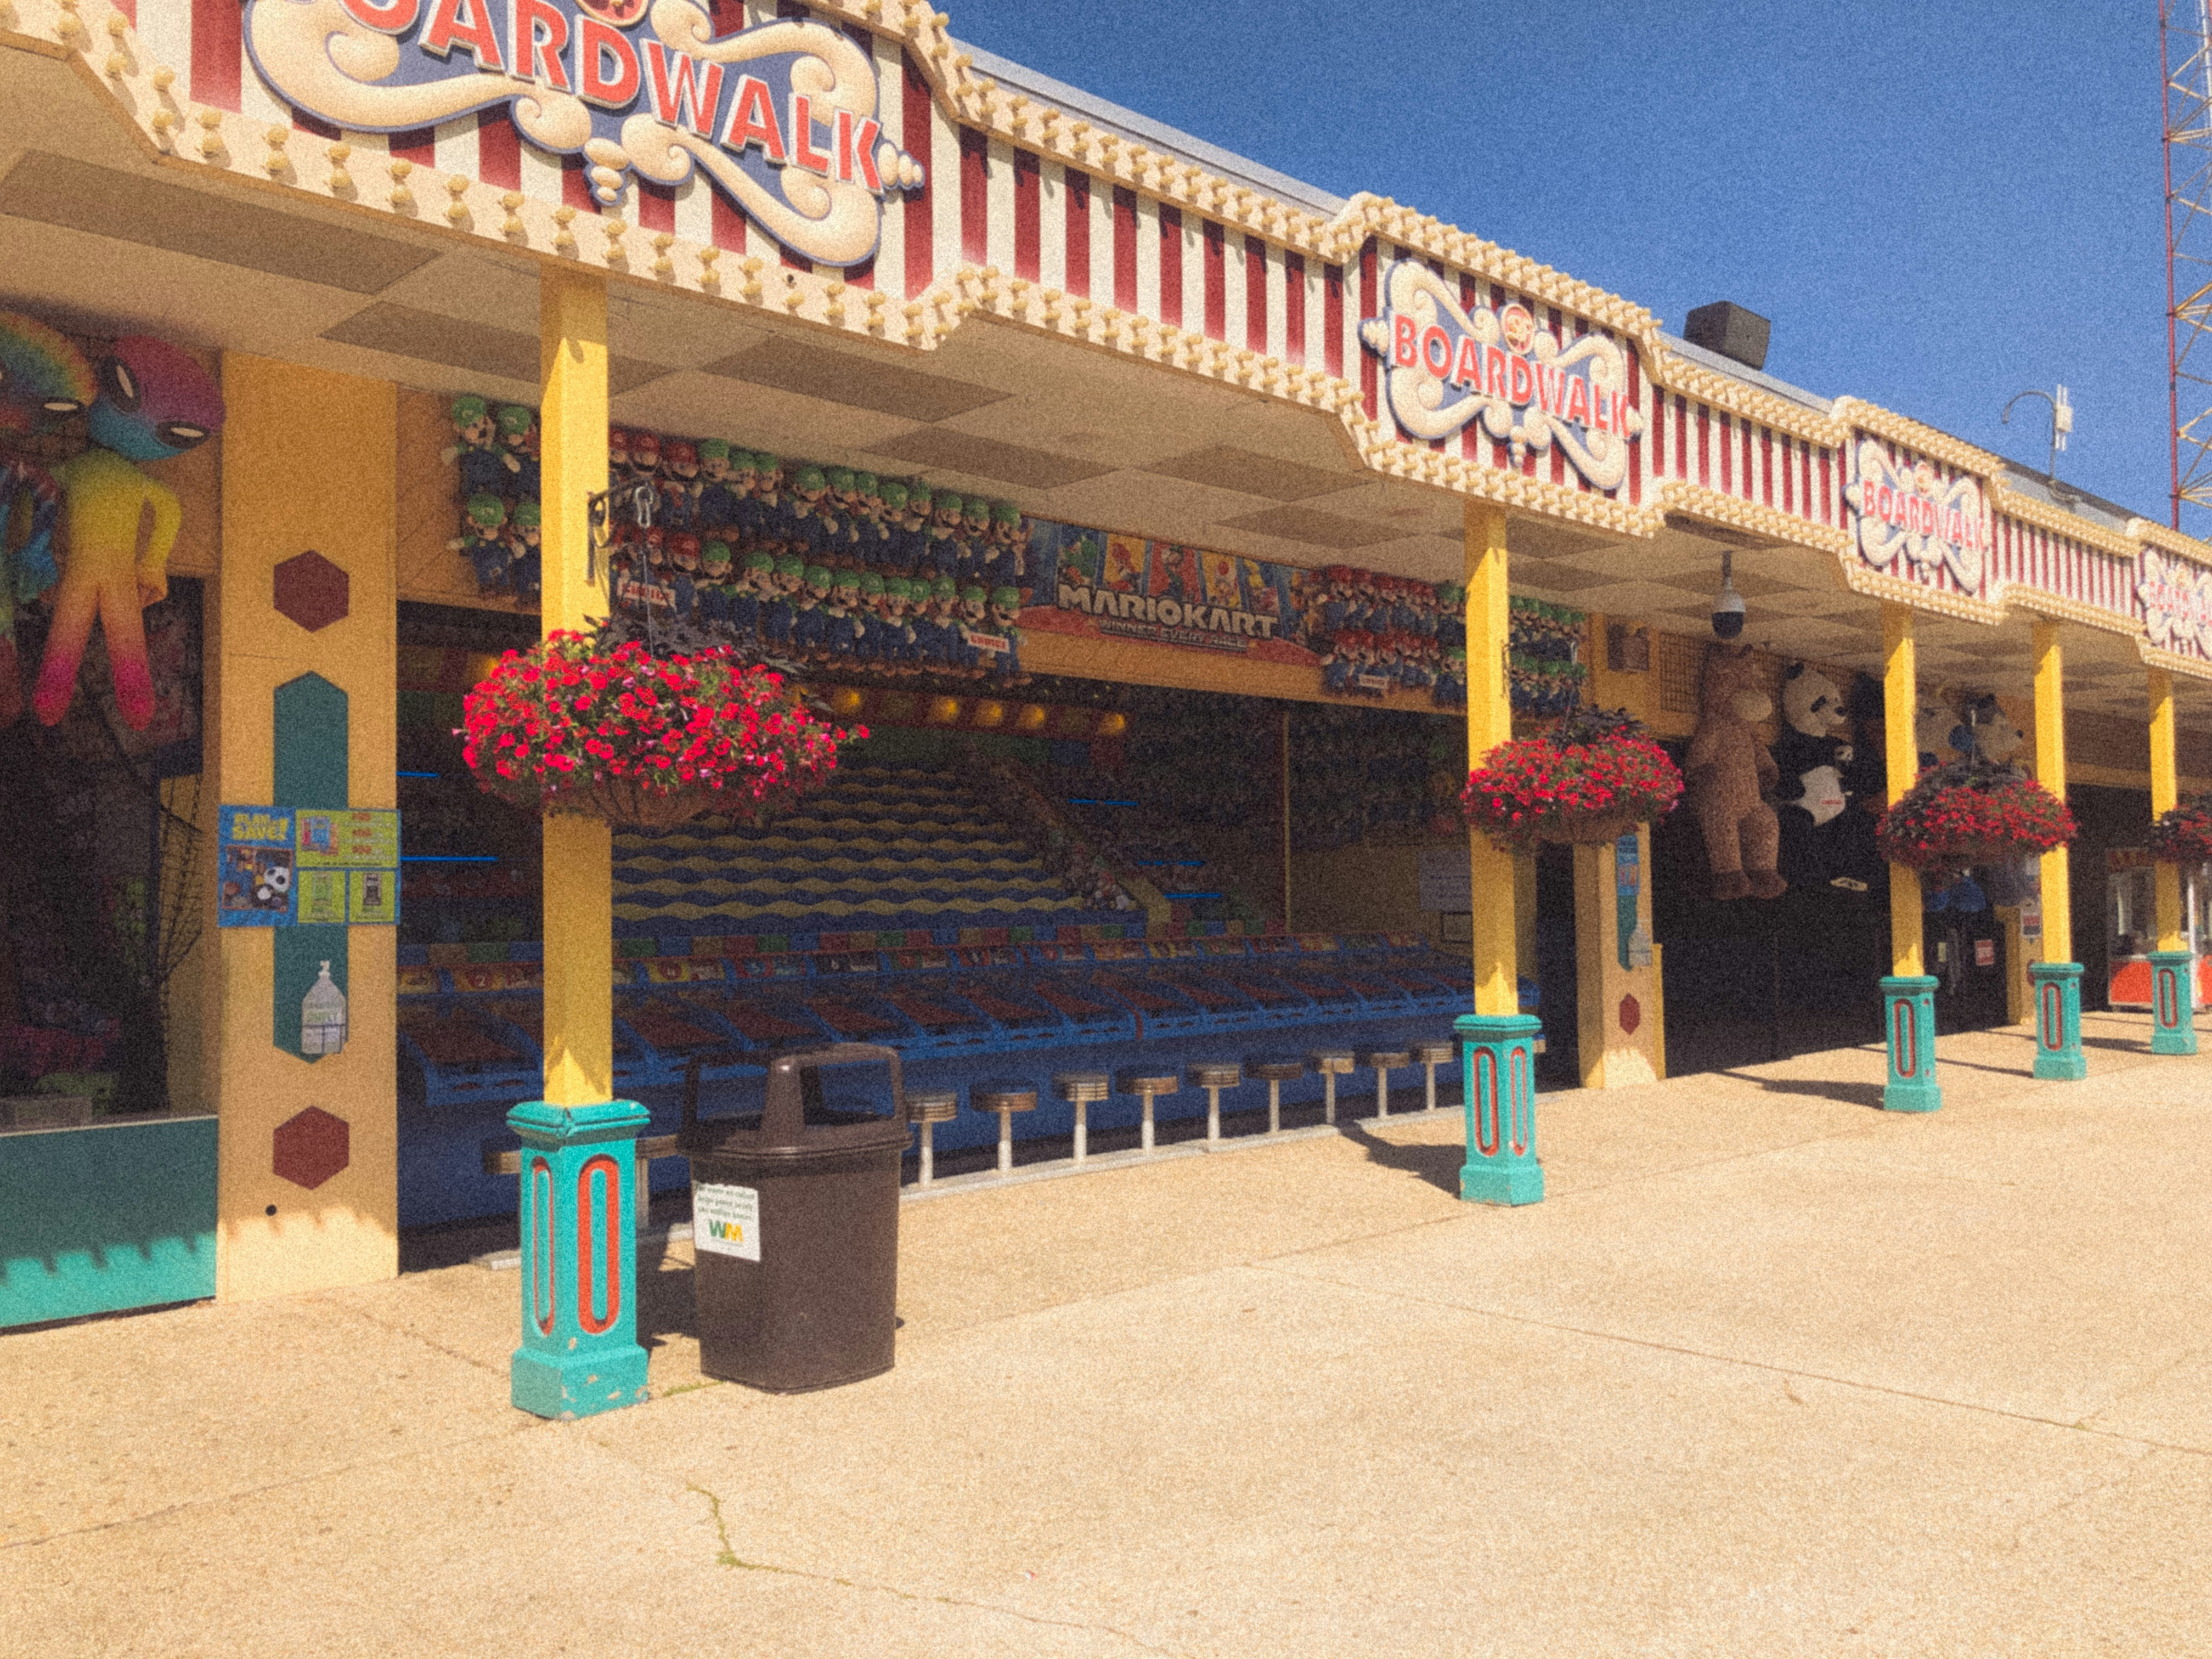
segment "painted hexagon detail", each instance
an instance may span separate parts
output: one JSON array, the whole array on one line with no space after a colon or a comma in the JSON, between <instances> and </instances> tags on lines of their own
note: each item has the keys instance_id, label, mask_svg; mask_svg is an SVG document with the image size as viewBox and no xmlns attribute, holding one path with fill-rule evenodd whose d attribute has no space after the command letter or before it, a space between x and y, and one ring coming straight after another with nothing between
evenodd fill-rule
<instances>
[{"instance_id":1,"label":"painted hexagon detail","mask_svg":"<svg viewBox=\"0 0 2212 1659\"><path fill-rule=\"evenodd\" d=\"M318 1107L309 1107L280 1125L274 1133L273 1170L280 1177L307 1188L314 1188L348 1167L349 1161L349 1127L347 1121Z\"/></svg>"},{"instance_id":2,"label":"painted hexagon detail","mask_svg":"<svg viewBox=\"0 0 2212 1659\"><path fill-rule=\"evenodd\" d=\"M349 580L344 570L312 549L278 563L274 569L274 608L308 632L317 631L346 617L349 613Z\"/></svg>"}]
</instances>

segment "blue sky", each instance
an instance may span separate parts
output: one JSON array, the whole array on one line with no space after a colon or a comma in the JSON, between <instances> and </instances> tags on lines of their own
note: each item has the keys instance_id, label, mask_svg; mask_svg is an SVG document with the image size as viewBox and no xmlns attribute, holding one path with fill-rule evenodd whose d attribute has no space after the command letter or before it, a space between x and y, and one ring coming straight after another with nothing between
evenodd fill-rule
<instances>
[{"instance_id":1,"label":"blue sky","mask_svg":"<svg viewBox=\"0 0 2212 1659\"><path fill-rule=\"evenodd\" d=\"M956 35L1342 196L1364 188L1387 195L1637 301L1678 331L1690 307L1730 298L1773 319L1768 371L1822 395L1857 394L2039 467L2049 456L2046 406L2029 399L2003 427L1998 413L2016 391L2067 384L2077 419L2059 477L2162 521L2169 489L2159 58L2155 0L1727 4L1401 0L1389 9L1302 0L1234 5L1197 0L945 0Z\"/></svg>"}]
</instances>

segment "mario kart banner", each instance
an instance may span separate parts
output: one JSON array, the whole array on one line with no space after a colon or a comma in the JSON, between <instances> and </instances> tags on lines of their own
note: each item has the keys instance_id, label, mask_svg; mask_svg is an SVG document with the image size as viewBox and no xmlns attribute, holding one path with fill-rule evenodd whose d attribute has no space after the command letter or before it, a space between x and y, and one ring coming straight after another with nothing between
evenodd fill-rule
<instances>
[{"instance_id":1,"label":"mario kart banner","mask_svg":"<svg viewBox=\"0 0 2212 1659\"><path fill-rule=\"evenodd\" d=\"M1463 600L1459 588L1344 566L1314 570L1176 544L1030 518L1025 560L1033 599L1021 622L1033 630L1127 638L1176 647L1243 653L1258 659L1316 666L1333 695L1386 700L1400 694L1419 694L1440 708L1462 708L1465 701Z\"/></svg>"},{"instance_id":2,"label":"mario kart banner","mask_svg":"<svg viewBox=\"0 0 2212 1659\"><path fill-rule=\"evenodd\" d=\"M1275 660L1312 661L1299 627L1301 583L1312 573L1235 555L1032 519L1030 522L1027 568L1052 576L1053 608L1091 619L1097 633L1170 644L1242 653L1265 643L1290 646L1290 654L1267 653Z\"/></svg>"}]
</instances>

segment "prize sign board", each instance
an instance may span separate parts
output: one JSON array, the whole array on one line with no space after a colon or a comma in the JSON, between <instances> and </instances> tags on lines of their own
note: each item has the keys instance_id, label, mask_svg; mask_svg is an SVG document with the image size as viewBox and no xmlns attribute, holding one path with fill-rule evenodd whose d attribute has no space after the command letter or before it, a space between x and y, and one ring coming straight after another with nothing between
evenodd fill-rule
<instances>
[{"instance_id":1,"label":"prize sign board","mask_svg":"<svg viewBox=\"0 0 2212 1659\"><path fill-rule=\"evenodd\" d=\"M316 809L226 805L219 810L219 925L225 927L281 927L300 925L397 925L399 910L399 812L386 809Z\"/></svg>"},{"instance_id":2,"label":"prize sign board","mask_svg":"<svg viewBox=\"0 0 2212 1659\"><path fill-rule=\"evenodd\" d=\"M1384 281L1385 313L1361 324L1361 342L1386 364L1385 395L1401 433L1422 442L1444 439L1478 419L1487 436L1509 445L1513 464L1557 447L1594 489L1612 493L1626 480L1630 441L1644 430L1644 417L1627 395L1627 357L1620 343L1602 334L1563 335L1542 327L1530 307L1515 301L1500 307L1462 307L1456 286L1418 261L1402 258L1390 264Z\"/></svg>"},{"instance_id":3,"label":"prize sign board","mask_svg":"<svg viewBox=\"0 0 2212 1659\"><path fill-rule=\"evenodd\" d=\"M884 132L874 54L841 29L784 18L719 37L704 0L248 0L245 38L256 70L272 91L301 112L345 131L392 134L420 131L477 112L504 108L524 139L550 155L580 155L592 196L605 207L617 204L633 176L672 188L698 173L795 255L847 269L874 256L886 191L920 188L925 170Z\"/></svg>"}]
</instances>

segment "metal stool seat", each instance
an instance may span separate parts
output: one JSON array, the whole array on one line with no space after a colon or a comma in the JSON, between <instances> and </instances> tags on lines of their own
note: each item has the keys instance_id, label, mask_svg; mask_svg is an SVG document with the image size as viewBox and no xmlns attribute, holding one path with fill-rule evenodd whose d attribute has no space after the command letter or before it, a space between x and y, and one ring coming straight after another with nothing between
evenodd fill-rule
<instances>
[{"instance_id":1,"label":"metal stool seat","mask_svg":"<svg viewBox=\"0 0 2212 1659\"><path fill-rule=\"evenodd\" d=\"M1205 1090L1208 1098L1206 1141L1209 1146L1218 1145L1220 1139L1219 1096L1223 1089L1240 1086L1243 1080L1242 1066L1235 1061L1200 1061L1187 1067L1186 1075L1191 1085Z\"/></svg>"},{"instance_id":2,"label":"metal stool seat","mask_svg":"<svg viewBox=\"0 0 2212 1659\"><path fill-rule=\"evenodd\" d=\"M1405 1050L1372 1050L1361 1056L1361 1064L1374 1068L1377 1079L1377 1118L1387 1118L1389 1114L1389 1073L1393 1068L1412 1064L1411 1054Z\"/></svg>"},{"instance_id":3,"label":"metal stool seat","mask_svg":"<svg viewBox=\"0 0 2212 1659\"><path fill-rule=\"evenodd\" d=\"M1447 1038L1418 1042L1412 1045L1410 1053L1413 1062L1422 1065L1425 1069L1425 1109L1432 1113L1437 1109L1436 1073L1437 1066L1453 1063L1458 1059L1459 1051L1456 1043Z\"/></svg>"},{"instance_id":4,"label":"metal stool seat","mask_svg":"<svg viewBox=\"0 0 2212 1659\"><path fill-rule=\"evenodd\" d=\"M1117 1079L1117 1088L1120 1093L1142 1097L1141 1149L1147 1153L1155 1148L1155 1103L1157 1097L1178 1093L1181 1080L1174 1071L1147 1068L1125 1069Z\"/></svg>"},{"instance_id":5,"label":"metal stool seat","mask_svg":"<svg viewBox=\"0 0 2212 1659\"><path fill-rule=\"evenodd\" d=\"M1054 1091L1061 1099L1072 1103L1073 1110L1073 1162L1080 1164L1087 1158L1087 1104L1109 1098L1112 1080L1107 1073L1097 1072L1077 1072L1055 1074L1052 1080Z\"/></svg>"},{"instance_id":6,"label":"metal stool seat","mask_svg":"<svg viewBox=\"0 0 2212 1659\"><path fill-rule=\"evenodd\" d=\"M1299 1079L1306 1071L1304 1063L1294 1058L1269 1057L1255 1055L1247 1058L1244 1063L1245 1074L1254 1080L1267 1081L1269 1089L1268 1134L1280 1133L1280 1088L1283 1082Z\"/></svg>"},{"instance_id":7,"label":"metal stool seat","mask_svg":"<svg viewBox=\"0 0 2212 1659\"><path fill-rule=\"evenodd\" d=\"M920 1125L918 1184L926 1187L933 1182L933 1128L936 1122L951 1121L956 1116L958 1106L958 1091L952 1090L909 1091L906 1094L909 1120Z\"/></svg>"},{"instance_id":8,"label":"metal stool seat","mask_svg":"<svg viewBox=\"0 0 2212 1659\"><path fill-rule=\"evenodd\" d=\"M1002 1172L1012 1170L1012 1115L1033 1110L1037 1105L1037 1091L1025 1083L1000 1080L974 1085L969 1093L973 1109L997 1114L1000 1121L998 1168Z\"/></svg>"},{"instance_id":9,"label":"metal stool seat","mask_svg":"<svg viewBox=\"0 0 2212 1659\"><path fill-rule=\"evenodd\" d=\"M1310 1051L1306 1061L1307 1068L1322 1076L1324 1089L1324 1123L1333 1125L1336 1120L1336 1078L1349 1074L1354 1068L1354 1055L1352 1050L1330 1048Z\"/></svg>"}]
</instances>

